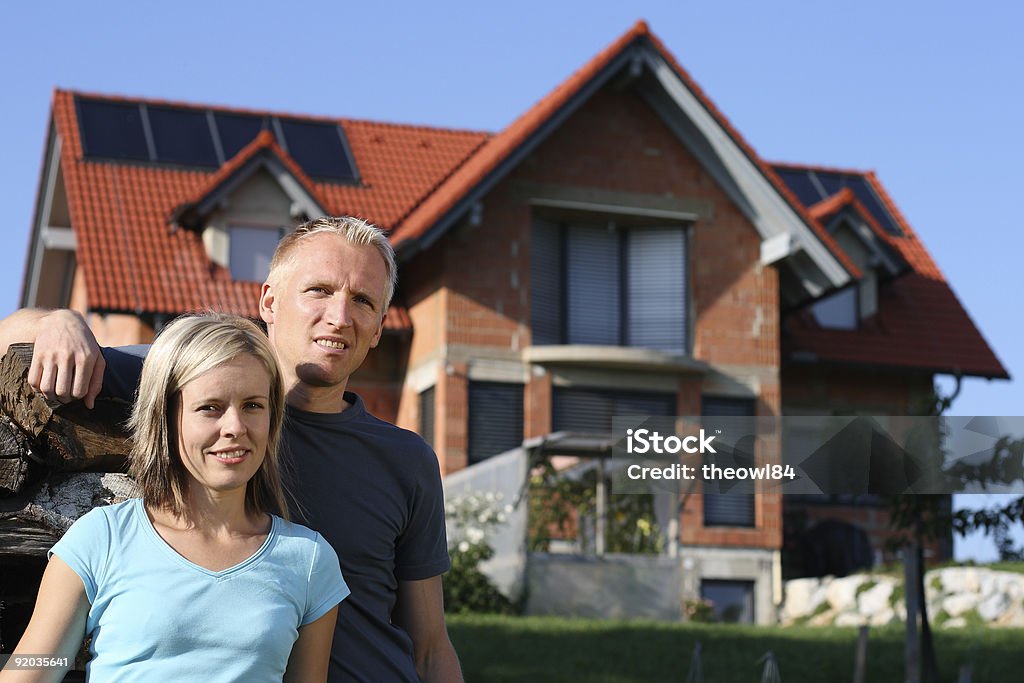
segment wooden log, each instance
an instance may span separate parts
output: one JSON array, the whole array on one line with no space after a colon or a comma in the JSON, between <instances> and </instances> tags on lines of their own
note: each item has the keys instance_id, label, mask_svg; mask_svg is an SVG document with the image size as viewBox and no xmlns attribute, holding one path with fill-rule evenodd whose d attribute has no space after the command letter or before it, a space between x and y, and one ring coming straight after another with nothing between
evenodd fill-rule
<instances>
[{"instance_id":1,"label":"wooden log","mask_svg":"<svg viewBox=\"0 0 1024 683\"><path fill-rule=\"evenodd\" d=\"M14 344L0 362L0 408L21 431L36 442L38 453L48 468L59 471L121 471L131 446L124 425L131 409L128 403L115 399L97 399L93 410L86 409L80 400L65 405L48 400L28 384L27 376L31 361L32 346L27 344Z\"/></svg>"}]
</instances>

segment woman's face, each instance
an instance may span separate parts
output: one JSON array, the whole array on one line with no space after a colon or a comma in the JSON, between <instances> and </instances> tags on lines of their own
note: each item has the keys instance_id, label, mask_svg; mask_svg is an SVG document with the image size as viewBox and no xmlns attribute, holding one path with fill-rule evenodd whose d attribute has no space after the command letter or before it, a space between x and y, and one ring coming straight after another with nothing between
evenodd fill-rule
<instances>
[{"instance_id":1,"label":"woman's face","mask_svg":"<svg viewBox=\"0 0 1024 683\"><path fill-rule=\"evenodd\" d=\"M254 356L243 354L209 371L185 385L180 392L178 431L178 451L184 466L191 476L192 483L210 491L227 492L240 489L244 493L247 482L254 476L265 458L271 419L269 402L270 378L262 362Z\"/></svg>"}]
</instances>

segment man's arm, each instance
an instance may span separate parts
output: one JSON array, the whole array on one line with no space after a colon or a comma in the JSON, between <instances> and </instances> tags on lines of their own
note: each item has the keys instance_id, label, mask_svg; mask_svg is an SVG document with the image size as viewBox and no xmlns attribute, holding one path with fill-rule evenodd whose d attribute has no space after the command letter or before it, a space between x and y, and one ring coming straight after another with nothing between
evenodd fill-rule
<instances>
[{"instance_id":1,"label":"man's arm","mask_svg":"<svg viewBox=\"0 0 1024 683\"><path fill-rule=\"evenodd\" d=\"M399 581L396 606L393 615L394 622L409 634L413 643L417 673L423 683L461 683L463 679L457 655L447 633L443 608L443 599L441 575L426 579L414 581Z\"/></svg>"},{"instance_id":2,"label":"man's arm","mask_svg":"<svg viewBox=\"0 0 1024 683\"><path fill-rule=\"evenodd\" d=\"M76 312L64 309L49 311L37 309L22 309L0 321L0 355L4 354L10 345L16 343L35 343L33 357L27 378L30 385L49 398L66 402L82 398L90 410L101 389L105 363L98 343L82 316Z\"/></svg>"}]
</instances>

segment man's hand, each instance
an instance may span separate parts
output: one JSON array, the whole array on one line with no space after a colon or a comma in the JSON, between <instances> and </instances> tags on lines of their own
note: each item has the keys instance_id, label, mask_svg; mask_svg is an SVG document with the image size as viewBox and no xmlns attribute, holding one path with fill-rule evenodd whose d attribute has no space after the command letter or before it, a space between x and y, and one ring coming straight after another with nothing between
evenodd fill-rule
<instances>
[{"instance_id":1,"label":"man's hand","mask_svg":"<svg viewBox=\"0 0 1024 683\"><path fill-rule=\"evenodd\" d=\"M8 342L29 341L34 343L33 356L27 379L30 385L42 393L49 399L64 402L81 399L90 410L101 389L105 364L99 345L84 319L78 313L68 310L49 311L21 311L4 321L5 326L13 321L17 326L17 333L12 333Z\"/></svg>"}]
</instances>

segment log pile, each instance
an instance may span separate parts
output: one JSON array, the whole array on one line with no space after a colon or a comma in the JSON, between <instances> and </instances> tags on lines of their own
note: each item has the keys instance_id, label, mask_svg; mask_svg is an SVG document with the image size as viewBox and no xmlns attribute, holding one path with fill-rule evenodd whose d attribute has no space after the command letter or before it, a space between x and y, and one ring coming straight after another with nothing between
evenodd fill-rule
<instances>
[{"instance_id":1,"label":"log pile","mask_svg":"<svg viewBox=\"0 0 1024 683\"><path fill-rule=\"evenodd\" d=\"M32 352L31 345L13 345L0 362L0 557L45 556L46 551L74 520L96 505L131 496L133 485L123 473L130 444L124 425L130 406L116 399L97 399L95 408L88 411L81 402L65 404L48 400L28 384L27 377Z\"/></svg>"}]
</instances>

